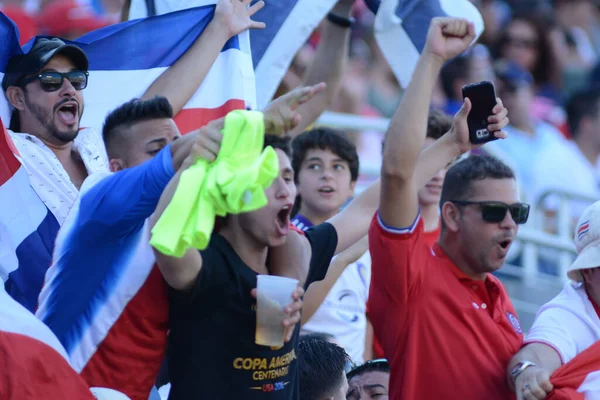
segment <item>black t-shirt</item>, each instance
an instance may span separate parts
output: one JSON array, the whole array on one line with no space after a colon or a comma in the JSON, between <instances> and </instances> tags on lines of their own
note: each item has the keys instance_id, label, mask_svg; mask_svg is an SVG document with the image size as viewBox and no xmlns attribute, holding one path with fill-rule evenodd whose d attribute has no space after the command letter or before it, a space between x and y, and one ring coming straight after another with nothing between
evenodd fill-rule
<instances>
[{"instance_id":1,"label":"black t-shirt","mask_svg":"<svg viewBox=\"0 0 600 400\"><path fill-rule=\"evenodd\" d=\"M256 302L251 296L251 290L256 287L258 274L241 260L225 238L215 233L208 247L202 252L203 264L192 293L184 297L171 290L170 303L170 324L168 366L172 385L169 400L224 399L254 399L293 400L298 399L297 363L295 350L298 342L299 323L296 327L292 340L277 350L255 344ZM324 278L337 244L337 233L334 227L327 222L304 232L311 243L312 253L308 283Z\"/></svg>"}]
</instances>

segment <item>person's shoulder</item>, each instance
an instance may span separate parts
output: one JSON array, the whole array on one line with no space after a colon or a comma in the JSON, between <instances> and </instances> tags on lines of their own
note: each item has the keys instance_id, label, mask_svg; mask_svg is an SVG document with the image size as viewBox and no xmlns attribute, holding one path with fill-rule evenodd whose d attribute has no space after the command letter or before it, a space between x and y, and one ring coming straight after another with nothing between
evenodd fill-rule
<instances>
[{"instance_id":1,"label":"person's shoulder","mask_svg":"<svg viewBox=\"0 0 600 400\"><path fill-rule=\"evenodd\" d=\"M330 235L328 234L335 235L336 233L336 229L331 223L327 222L320 223L322 224L312 226L300 232L309 238L319 235Z\"/></svg>"},{"instance_id":2,"label":"person's shoulder","mask_svg":"<svg viewBox=\"0 0 600 400\"><path fill-rule=\"evenodd\" d=\"M587 294L583 285L568 281L563 288L556 296L546 303L541 306L538 314L548 310L555 310L560 309L578 314L580 312L585 310L585 299L587 298Z\"/></svg>"},{"instance_id":3,"label":"person's shoulder","mask_svg":"<svg viewBox=\"0 0 600 400\"><path fill-rule=\"evenodd\" d=\"M235 251L224 237L217 233L213 233L207 246L200 251L203 261L203 265L209 264L218 264L231 265L235 261L236 257Z\"/></svg>"},{"instance_id":4,"label":"person's shoulder","mask_svg":"<svg viewBox=\"0 0 600 400\"><path fill-rule=\"evenodd\" d=\"M110 176L115 174L111 172L104 171L100 172L95 172L89 175L84 181L80 189L80 194L82 195L88 191L93 187L97 185L97 184Z\"/></svg>"},{"instance_id":5,"label":"person's shoulder","mask_svg":"<svg viewBox=\"0 0 600 400\"><path fill-rule=\"evenodd\" d=\"M369 231L369 236L377 237L384 241L392 241L400 243L405 242L411 242L415 240L419 241L423 241L424 237L424 222L422 218L420 208L412 223L410 226L403 227L391 226L384 222L378 211L374 214Z\"/></svg>"},{"instance_id":6,"label":"person's shoulder","mask_svg":"<svg viewBox=\"0 0 600 400\"><path fill-rule=\"evenodd\" d=\"M34 135L28 133L22 132L15 132L11 130L7 130L9 136L15 144L17 144L25 142L36 143L36 144L42 142Z\"/></svg>"}]
</instances>

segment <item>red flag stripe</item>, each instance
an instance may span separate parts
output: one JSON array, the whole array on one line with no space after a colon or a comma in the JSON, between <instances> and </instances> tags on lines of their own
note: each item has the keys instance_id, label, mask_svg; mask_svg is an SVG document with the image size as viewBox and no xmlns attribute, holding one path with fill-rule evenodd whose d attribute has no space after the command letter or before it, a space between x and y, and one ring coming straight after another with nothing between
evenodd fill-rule
<instances>
[{"instance_id":1,"label":"red flag stripe","mask_svg":"<svg viewBox=\"0 0 600 400\"><path fill-rule=\"evenodd\" d=\"M21 165L19 161L14 155L18 153L9 135L7 130L0 119L0 129L2 130L2 134L0 134L0 185L4 184L7 181L17 172Z\"/></svg>"}]
</instances>

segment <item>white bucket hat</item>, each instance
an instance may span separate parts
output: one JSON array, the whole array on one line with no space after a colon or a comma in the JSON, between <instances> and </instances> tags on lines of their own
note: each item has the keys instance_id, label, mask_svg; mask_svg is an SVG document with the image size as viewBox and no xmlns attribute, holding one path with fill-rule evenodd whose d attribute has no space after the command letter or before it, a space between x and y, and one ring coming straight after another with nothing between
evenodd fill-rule
<instances>
[{"instance_id":1,"label":"white bucket hat","mask_svg":"<svg viewBox=\"0 0 600 400\"><path fill-rule=\"evenodd\" d=\"M580 270L600 267L600 201L594 203L586 209L580 218L574 232L574 241L578 255L574 262L569 268L567 273L569 278L575 281L580 282L584 281Z\"/></svg>"}]
</instances>

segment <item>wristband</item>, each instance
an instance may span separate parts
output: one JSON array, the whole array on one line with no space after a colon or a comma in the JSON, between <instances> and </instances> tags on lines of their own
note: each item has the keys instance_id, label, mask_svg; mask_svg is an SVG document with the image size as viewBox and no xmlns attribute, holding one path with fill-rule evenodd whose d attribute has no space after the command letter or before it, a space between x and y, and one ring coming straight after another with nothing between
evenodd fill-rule
<instances>
[{"instance_id":1,"label":"wristband","mask_svg":"<svg viewBox=\"0 0 600 400\"><path fill-rule=\"evenodd\" d=\"M327 20L335 25L345 28L349 28L355 23L355 19L354 18L350 18L344 17L334 14L330 12L327 16Z\"/></svg>"},{"instance_id":2,"label":"wristband","mask_svg":"<svg viewBox=\"0 0 600 400\"><path fill-rule=\"evenodd\" d=\"M531 367L535 367L536 365L535 363L528 361L523 361L518 364L514 367L510 373L513 383L516 381L517 377L523 373L527 368Z\"/></svg>"}]
</instances>

